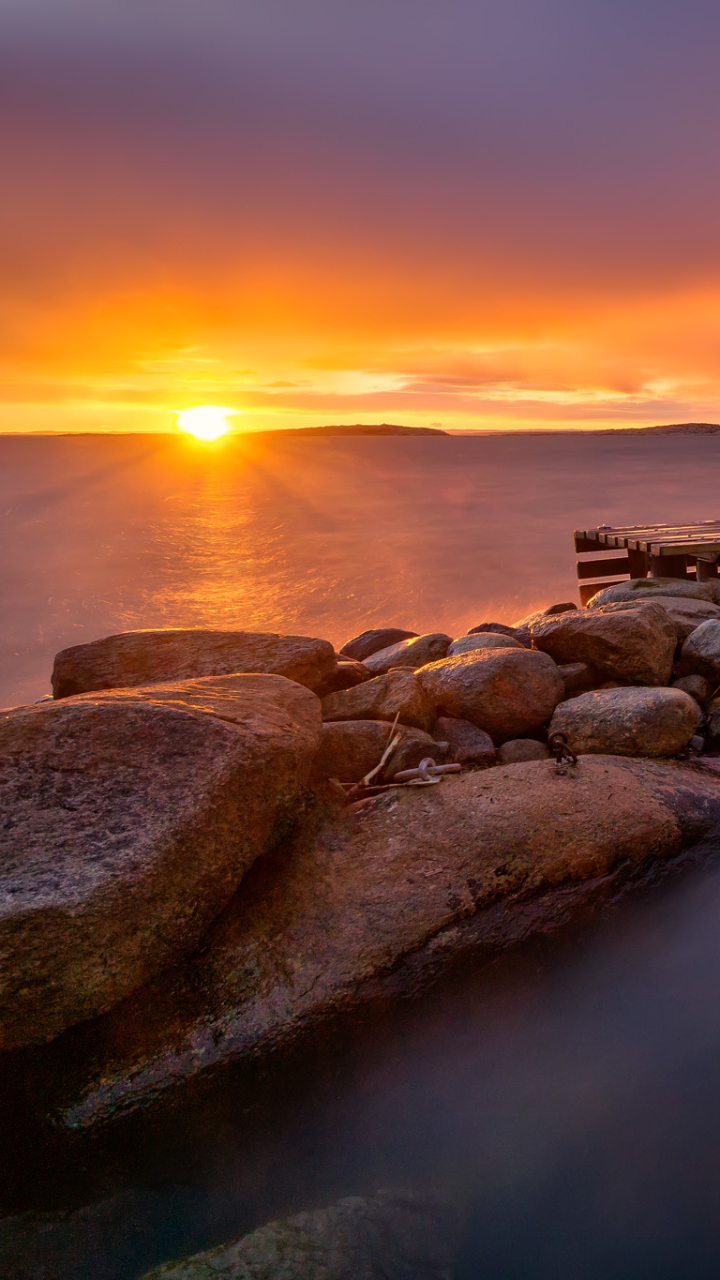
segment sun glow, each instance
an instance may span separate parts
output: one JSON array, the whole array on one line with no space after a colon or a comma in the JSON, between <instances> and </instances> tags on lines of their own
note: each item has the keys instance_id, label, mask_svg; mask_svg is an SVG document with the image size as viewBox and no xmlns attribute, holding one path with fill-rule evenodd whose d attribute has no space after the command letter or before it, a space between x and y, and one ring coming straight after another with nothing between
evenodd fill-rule
<instances>
[{"instance_id":1,"label":"sun glow","mask_svg":"<svg viewBox=\"0 0 720 1280\"><path fill-rule=\"evenodd\" d=\"M201 441L213 441L225 435L230 431L229 417L237 411L219 406L201 405L182 410L177 415L177 425L180 430Z\"/></svg>"}]
</instances>

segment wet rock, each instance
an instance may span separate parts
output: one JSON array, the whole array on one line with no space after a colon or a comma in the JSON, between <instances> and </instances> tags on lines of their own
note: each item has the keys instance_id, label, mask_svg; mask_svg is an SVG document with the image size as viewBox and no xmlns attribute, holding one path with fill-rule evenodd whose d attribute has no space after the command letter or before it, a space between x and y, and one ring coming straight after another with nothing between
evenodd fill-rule
<instances>
[{"instance_id":1,"label":"wet rock","mask_svg":"<svg viewBox=\"0 0 720 1280\"><path fill-rule=\"evenodd\" d=\"M588 603L587 607L591 609L608 603L646 599L652 600L654 596L692 598L720 604L720 588L711 582L702 583L691 579L686 580L661 577L653 578L633 579L599 590Z\"/></svg>"},{"instance_id":2,"label":"wet rock","mask_svg":"<svg viewBox=\"0 0 720 1280\"><path fill-rule=\"evenodd\" d=\"M498 764L503 765L514 764L537 760L551 759L551 752L545 744L532 739L515 739L504 743L498 748L497 757Z\"/></svg>"},{"instance_id":3,"label":"wet rock","mask_svg":"<svg viewBox=\"0 0 720 1280\"><path fill-rule=\"evenodd\" d=\"M519 641L527 647L531 647L531 628L533 624L543 618L557 615L577 610L577 606L573 603L561 603L550 606L546 609L534 612L513 624L514 633Z\"/></svg>"},{"instance_id":4,"label":"wet rock","mask_svg":"<svg viewBox=\"0 0 720 1280\"><path fill-rule=\"evenodd\" d=\"M361 683L372 678L372 673L363 663L350 660L337 661L335 669L322 685L315 690L318 696L322 698L333 692L337 692L352 688Z\"/></svg>"},{"instance_id":5,"label":"wet rock","mask_svg":"<svg viewBox=\"0 0 720 1280\"><path fill-rule=\"evenodd\" d=\"M678 642L682 643L692 631L705 621L712 618L720 619L720 607L706 600L682 596L677 597L657 595L651 597L653 603L662 607L668 615L675 626Z\"/></svg>"},{"instance_id":6,"label":"wet rock","mask_svg":"<svg viewBox=\"0 0 720 1280\"><path fill-rule=\"evenodd\" d=\"M370 720L394 720L397 714L400 722L426 730L431 729L435 716L433 706L413 671L398 669L372 679L352 689L332 694L322 700L323 719L329 721L365 719Z\"/></svg>"},{"instance_id":7,"label":"wet rock","mask_svg":"<svg viewBox=\"0 0 720 1280\"><path fill-rule=\"evenodd\" d=\"M453 638L442 633L430 633L402 640L373 654L365 660L365 664L370 672L374 675L384 674L392 668L405 667L414 670L432 661L445 656Z\"/></svg>"},{"instance_id":8,"label":"wet rock","mask_svg":"<svg viewBox=\"0 0 720 1280\"><path fill-rule=\"evenodd\" d=\"M698 705L690 695L676 688L630 688L593 691L562 703L556 710L548 733L564 732L570 745L577 754L591 753L655 757L672 756L685 749L696 731L700 715Z\"/></svg>"},{"instance_id":9,"label":"wet rock","mask_svg":"<svg viewBox=\"0 0 720 1280\"><path fill-rule=\"evenodd\" d=\"M381 628L368 630L347 642L340 651L341 656L361 662L375 653L402 640L414 638L417 634L412 632L396 628Z\"/></svg>"},{"instance_id":10,"label":"wet rock","mask_svg":"<svg viewBox=\"0 0 720 1280\"><path fill-rule=\"evenodd\" d=\"M711 690L710 682L702 676L696 675L690 675L674 680L672 687L678 688L692 696L700 706L704 706L710 696Z\"/></svg>"},{"instance_id":11,"label":"wet rock","mask_svg":"<svg viewBox=\"0 0 720 1280\"><path fill-rule=\"evenodd\" d=\"M310 691L279 676L234 676L86 696L17 711L0 717L0 1048L46 1041L75 1023L102 1013L193 947L230 898L249 866L289 827L292 810L307 779L320 737L320 703Z\"/></svg>"},{"instance_id":12,"label":"wet rock","mask_svg":"<svg viewBox=\"0 0 720 1280\"><path fill-rule=\"evenodd\" d=\"M592 666L599 677L625 683L655 686L669 684L676 641L676 631L666 612L659 606L649 603L630 605L620 603L602 608L579 610L541 619L531 625L533 646L551 655L558 664L585 662Z\"/></svg>"},{"instance_id":13,"label":"wet rock","mask_svg":"<svg viewBox=\"0 0 720 1280\"><path fill-rule=\"evenodd\" d=\"M450 717L439 717L434 726L434 736L448 743L448 760L467 766L487 767L495 764L496 753L493 741L487 733L471 722L460 718Z\"/></svg>"},{"instance_id":14,"label":"wet rock","mask_svg":"<svg viewBox=\"0 0 720 1280\"><path fill-rule=\"evenodd\" d=\"M91 691L139 686L215 675L257 673L281 675L313 690L321 689L336 670L336 658L332 645L327 641L304 637L255 632L188 629L168 629L127 632L65 649L56 655L52 675L52 691L56 699Z\"/></svg>"},{"instance_id":15,"label":"wet rock","mask_svg":"<svg viewBox=\"0 0 720 1280\"><path fill-rule=\"evenodd\" d=\"M720 813L719 779L694 765L589 755L559 776L553 761L542 761L448 776L436 787L387 792L359 813L346 810L314 840L303 839L255 863L224 915L210 928L200 953L167 971L101 1019L74 1030L25 1065L26 1085L51 1113L56 1131L76 1132L120 1118L171 1095L183 1084L210 1077L223 1064L255 1063L326 1020L388 995L414 990L454 956L484 948L487 953L566 922L573 908L606 877L613 896L635 867L670 857L716 831Z\"/></svg>"},{"instance_id":16,"label":"wet rock","mask_svg":"<svg viewBox=\"0 0 720 1280\"><path fill-rule=\"evenodd\" d=\"M143 1280L278 1280L387 1280L392 1277L420 1280L448 1280L459 1242L458 1213L436 1195L402 1191L382 1191L369 1198L349 1197L329 1207L302 1212L287 1219L267 1224L241 1239L153 1269Z\"/></svg>"},{"instance_id":17,"label":"wet rock","mask_svg":"<svg viewBox=\"0 0 720 1280\"><path fill-rule=\"evenodd\" d=\"M484 648L523 648L520 642L508 635L491 632L485 632L465 636L453 641L447 652L447 656L455 656L462 653L471 652Z\"/></svg>"},{"instance_id":18,"label":"wet rock","mask_svg":"<svg viewBox=\"0 0 720 1280\"><path fill-rule=\"evenodd\" d=\"M555 664L546 654L515 648L482 649L430 664L417 673L418 679L438 714L454 716L468 720L485 730L496 743L531 732L547 721L564 692L564 686Z\"/></svg>"},{"instance_id":19,"label":"wet rock","mask_svg":"<svg viewBox=\"0 0 720 1280\"><path fill-rule=\"evenodd\" d=\"M516 639L514 627L505 624L492 622L481 624L468 630L467 635L486 634L496 634L505 635Z\"/></svg>"},{"instance_id":20,"label":"wet rock","mask_svg":"<svg viewBox=\"0 0 720 1280\"><path fill-rule=\"evenodd\" d=\"M713 619L703 623L694 630L684 642L681 653L681 662L685 673L701 675L716 684L720 679L720 622Z\"/></svg>"},{"instance_id":21,"label":"wet rock","mask_svg":"<svg viewBox=\"0 0 720 1280\"><path fill-rule=\"evenodd\" d=\"M587 663L581 662L558 665L558 669L564 684L564 690L566 698L588 691L598 685L599 681L595 672Z\"/></svg>"}]
</instances>

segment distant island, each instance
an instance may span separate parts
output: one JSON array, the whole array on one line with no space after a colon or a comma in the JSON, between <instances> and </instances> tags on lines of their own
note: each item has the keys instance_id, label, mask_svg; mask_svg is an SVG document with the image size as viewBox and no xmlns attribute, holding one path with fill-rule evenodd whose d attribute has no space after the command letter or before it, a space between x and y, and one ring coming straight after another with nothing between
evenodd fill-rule
<instances>
[{"instance_id":1,"label":"distant island","mask_svg":"<svg viewBox=\"0 0 720 1280\"><path fill-rule=\"evenodd\" d=\"M359 436L416 435L448 435L449 433L438 428L428 427L414 427L387 423L377 424L358 424L349 425L331 425L316 427L294 428L281 429L261 434L277 434L282 433L300 436Z\"/></svg>"},{"instance_id":2,"label":"distant island","mask_svg":"<svg viewBox=\"0 0 720 1280\"><path fill-rule=\"evenodd\" d=\"M625 433L684 434L715 434L720 433L720 424L704 423L692 423L687 423L651 426L652 427L621 428L603 429L600 434L616 433L621 430Z\"/></svg>"}]
</instances>

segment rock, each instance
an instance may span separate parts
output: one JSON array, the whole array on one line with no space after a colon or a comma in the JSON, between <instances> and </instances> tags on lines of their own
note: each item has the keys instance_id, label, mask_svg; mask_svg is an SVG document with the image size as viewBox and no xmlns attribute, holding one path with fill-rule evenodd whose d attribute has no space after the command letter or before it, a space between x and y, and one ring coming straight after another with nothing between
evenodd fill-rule
<instances>
[{"instance_id":1,"label":"rock","mask_svg":"<svg viewBox=\"0 0 720 1280\"><path fill-rule=\"evenodd\" d=\"M598 685L598 676L588 664L583 662L575 662L558 666L558 670L563 680L565 696L567 698L590 690Z\"/></svg>"},{"instance_id":2,"label":"rock","mask_svg":"<svg viewBox=\"0 0 720 1280\"><path fill-rule=\"evenodd\" d=\"M56 655L52 676L52 691L56 699L91 691L139 686L216 675L247 673L263 673L283 676L313 690L321 689L336 670L336 657L331 644L327 641L304 637L255 632L184 629L168 629L127 632L65 649Z\"/></svg>"},{"instance_id":3,"label":"rock","mask_svg":"<svg viewBox=\"0 0 720 1280\"><path fill-rule=\"evenodd\" d=\"M399 722L427 730L431 728L435 717L432 704L413 671L398 669L372 679L352 689L332 694L322 700L323 719L327 721L369 719L393 721L398 714Z\"/></svg>"},{"instance_id":4,"label":"rock","mask_svg":"<svg viewBox=\"0 0 720 1280\"><path fill-rule=\"evenodd\" d=\"M459 1241L459 1216L444 1200L426 1193L383 1190L370 1198L348 1197L329 1207L302 1212L285 1220L269 1223L240 1239L152 1269L143 1280L268 1280L386 1280L390 1277L406 1277L410 1280L449 1280Z\"/></svg>"},{"instance_id":5,"label":"rock","mask_svg":"<svg viewBox=\"0 0 720 1280\"><path fill-rule=\"evenodd\" d=\"M299 685L277 676L232 676L85 696L12 712L0 717L0 1049L49 1040L67 1027L105 1011L193 947L230 898L248 867L290 826L291 812L306 782L319 740L321 724L319 699Z\"/></svg>"},{"instance_id":6,"label":"rock","mask_svg":"<svg viewBox=\"0 0 720 1280\"><path fill-rule=\"evenodd\" d=\"M467 635L486 634L496 634L505 635L509 637L516 638L514 628L505 624L491 622L481 624L468 630Z\"/></svg>"},{"instance_id":7,"label":"rock","mask_svg":"<svg viewBox=\"0 0 720 1280\"><path fill-rule=\"evenodd\" d=\"M697 675L690 675L674 680L672 687L678 688L687 693L695 699L700 706L704 706L710 696L711 690L710 683L704 677Z\"/></svg>"},{"instance_id":8,"label":"rock","mask_svg":"<svg viewBox=\"0 0 720 1280\"><path fill-rule=\"evenodd\" d=\"M470 721L453 717L439 717L435 724L434 733L436 737L447 742L449 747L448 756L449 760L467 766L476 766L485 767L494 765L496 755L494 745L489 735Z\"/></svg>"},{"instance_id":9,"label":"rock","mask_svg":"<svg viewBox=\"0 0 720 1280\"><path fill-rule=\"evenodd\" d=\"M384 674L392 668L405 667L414 670L432 661L445 656L453 638L441 633L429 633L414 638L402 640L373 654L365 660L365 664L370 672L374 675Z\"/></svg>"},{"instance_id":10,"label":"rock","mask_svg":"<svg viewBox=\"0 0 720 1280\"><path fill-rule=\"evenodd\" d=\"M665 685L669 683L676 640L676 631L666 612L659 606L652 604L625 605L621 603L604 608L577 610L558 616L543 618L531 625L532 646L551 655L559 665L582 661L591 665L600 677L630 684Z\"/></svg>"},{"instance_id":11,"label":"rock","mask_svg":"<svg viewBox=\"0 0 720 1280\"><path fill-rule=\"evenodd\" d=\"M350 720L323 723L319 751L313 763L312 780L317 781L332 777L342 782L357 782L378 764L390 740L391 723L386 721L366 720Z\"/></svg>"},{"instance_id":12,"label":"rock","mask_svg":"<svg viewBox=\"0 0 720 1280\"><path fill-rule=\"evenodd\" d=\"M455 656L462 653L471 652L484 648L523 648L519 641L509 636L492 632L485 632L464 636L452 642L447 652L447 656Z\"/></svg>"},{"instance_id":13,"label":"rock","mask_svg":"<svg viewBox=\"0 0 720 1280\"><path fill-rule=\"evenodd\" d=\"M577 606L573 603L561 603L550 606L546 609L534 612L512 625L516 638L527 647L531 647L531 625L543 618L577 610Z\"/></svg>"},{"instance_id":14,"label":"rock","mask_svg":"<svg viewBox=\"0 0 720 1280\"><path fill-rule=\"evenodd\" d=\"M391 738L392 723L387 721L357 720L327 722L323 724L320 746L312 766L312 780L318 782L328 778L335 778L342 782L358 782L378 764ZM431 736L420 729L397 725L395 735L400 734L403 740L390 759L379 782L386 780L401 768L414 768L422 758L433 754L433 749L438 750L437 745ZM397 762L411 758L412 762L406 764Z\"/></svg>"},{"instance_id":15,"label":"rock","mask_svg":"<svg viewBox=\"0 0 720 1280\"><path fill-rule=\"evenodd\" d=\"M701 735L695 735L691 740L689 746L690 750L697 754L702 753L705 747L705 738Z\"/></svg>"},{"instance_id":16,"label":"rock","mask_svg":"<svg viewBox=\"0 0 720 1280\"><path fill-rule=\"evenodd\" d=\"M697 728L700 713L697 704L689 694L674 688L635 688L592 691L562 703L556 710L550 726L549 736L556 732L564 732L571 748L578 754L591 753L656 757L675 755L687 747Z\"/></svg>"},{"instance_id":17,"label":"rock","mask_svg":"<svg viewBox=\"0 0 720 1280\"><path fill-rule=\"evenodd\" d=\"M369 629L347 642L340 651L341 656L363 662L369 656L402 640L413 638L418 634L396 628Z\"/></svg>"},{"instance_id":18,"label":"rock","mask_svg":"<svg viewBox=\"0 0 720 1280\"><path fill-rule=\"evenodd\" d=\"M450 745L445 741L437 740L419 729L407 729L400 744L393 753L384 771L382 781L391 781L397 773L407 769L417 768L423 759L433 759L436 764L445 763Z\"/></svg>"},{"instance_id":19,"label":"rock","mask_svg":"<svg viewBox=\"0 0 720 1280\"><path fill-rule=\"evenodd\" d=\"M550 759L552 754L546 745L533 739L515 739L504 743L499 748L497 754L497 762L501 765L514 764L537 760Z\"/></svg>"},{"instance_id":20,"label":"rock","mask_svg":"<svg viewBox=\"0 0 720 1280\"><path fill-rule=\"evenodd\" d=\"M418 680L438 713L468 720L485 730L496 743L530 732L547 721L565 690L555 663L544 653L514 648L482 649L429 664L417 673Z\"/></svg>"},{"instance_id":21,"label":"rock","mask_svg":"<svg viewBox=\"0 0 720 1280\"><path fill-rule=\"evenodd\" d=\"M670 596L652 595L652 603L662 607L675 625L678 640L681 644L692 631L705 621L711 618L720 619L720 607L706 600L680 596L674 597Z\"/></svg>"},{"instance_id":22,"label":"rock","mask_svg":"<svg viewBox=\"0 0 720 1280\"><path fill-rule=\"evenodd\" d=\"M713 619L700 624L688 637L683 644L681 654L681 662L684 670L688 673L701 675L716 684L720 679L720 622Z\"/></svg>"},{"instance_id":23,"label":"rock","mask_svg":"<svg viewBox=\"0 0 720 1280\"><path fill-rule=\"evenodd\" d=\"M348 661L338 661L335 669L322 685L315 690L318 696L322 698L333 692L337 692L351 688L372 678L372 673L362 662Z\"/></svg>"},{"instance_id":24,"label":"rock","mask_svg":"<svg viewBox=\"0 0 720 1280\"><path fill-rule=\"evenodd\" d=\"M301 1033L322 1038L333 1018L417 989L459 956L490 955L531 936L550 933L581 912L617 899L619 888L637 874L644 884L649 862L674 858L687 845L702 847L720 820L720 788L717 777L695 765L589 755L560 776L551 760L447 776L439 786L386 792L358 813L347 809L312 841L305 836L256 863L222 917L211 928L199 953L162 974L109 1013L20 1062L14 1059L3 1080L5 1108L13 1106L11 1085L52 1117L52 1131L75 1135L143 1110L142 1125L151 1124L150 1105L164 1098L176 1105L182 1082L195 1088L232 1062L234 1097L244 1087L250 1106L257 1091L257 1071L271 1054L287 1050Z\"/></svg>"},{"instance_id":25,"label":"rock","mask_svg":"<svg viewBox=\"0 0 720 1280\"><path fill-rule=\"evenodd\" d=\"M691 579L686 580L662 577L654 578L631 579L600 590L589 601L587 607L591 609L613 602L651 599L655 596L692 598L720 604L720 587L710 582L701 583Z\"/></svg>"}]
</instances>

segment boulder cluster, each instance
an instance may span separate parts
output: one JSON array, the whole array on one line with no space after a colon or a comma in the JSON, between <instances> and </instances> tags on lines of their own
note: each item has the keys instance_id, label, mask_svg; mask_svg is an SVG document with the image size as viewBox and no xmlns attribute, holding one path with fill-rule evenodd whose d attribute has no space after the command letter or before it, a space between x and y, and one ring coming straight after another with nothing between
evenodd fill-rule
<instances>
[{"instance_id":1,"label":"boulder cluster","mask_svg":"<svg viewBox=\"0 0 720 1280\"><path fill-rule=\"evenodd\" d=\"M502 947L557 918L556 893L568 894L678 853L717 829L720 787L708 757L720 747L720 599L713 584L640 579L601 591L586 608L557 603L509 626L486 618L461 637L388 628L366 631L336 650L322 639L235 631L175 630L129 632L65 650L54 660L53 698L0 714L0 1051L46 1046L34 1062L51 1086L53 1125L80 1129L125 1113L223 1062L261 1054L358 1002L429 974L439 960L474 947ZM72 1028L72 1052L63 1058L66 1035Z\"/></svg>"}]
</instances>

